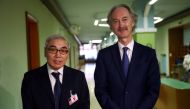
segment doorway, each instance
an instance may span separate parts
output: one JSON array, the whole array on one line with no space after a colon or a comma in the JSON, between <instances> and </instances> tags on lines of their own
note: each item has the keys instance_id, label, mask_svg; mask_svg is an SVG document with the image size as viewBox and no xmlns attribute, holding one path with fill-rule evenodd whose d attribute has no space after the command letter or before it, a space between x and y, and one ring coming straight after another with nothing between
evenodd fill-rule
<instances>
[{"instance_id":1,"label":"doorway","mask_svg":"<svg viewBox=\"0 0 190 109\"><path fill-rule=\"evenodd\" d=\"M188 25L185 25L181 26L169 29L169 63L170 75L176 76L173 78L179 79L179 78L181 74L182 72L183 74L183 62L184 56L187 52L187 48L184 44L184 28Z\"/></svg>"},{"instance_id":2,"label":"doorway","mask_svg":"<svg viewBox=\"0 0 190 109\"><path fill-rule=\"evenodd\" d=\"M27 41L27 46L28 62L28 70L30 70L36 68L40 66L40 59L39 50L39 46L38 25L37 19L35 19L32 15L27 12L26 13L26 30L27 34L26 32L27 39L26 37Z\"/></svg>"}]
</instances>

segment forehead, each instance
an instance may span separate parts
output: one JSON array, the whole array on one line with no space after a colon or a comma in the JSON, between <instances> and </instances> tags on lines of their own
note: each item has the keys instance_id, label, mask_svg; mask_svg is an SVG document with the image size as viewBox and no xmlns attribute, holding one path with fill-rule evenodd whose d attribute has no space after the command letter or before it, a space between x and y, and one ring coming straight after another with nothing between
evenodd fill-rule
<instances>
[{"instance_id":1,"label":"forehead","mask_svg":"<svg viewBox=\"0 0 190 109\"><path fill-rule=\"evenodd\" d=\"M62 47L68 47L68 45L66 41L62 39L53 39L48 42L48 46Z\"/></svg>"},{"instance_id":2,"label":"forehead","mask_svg":"<svg viewBox=\"0 0 190 109\"><path fill-rule=\"evenodd\" d=\"M112 18L123 17L130 16L130 14L128 10L126 8L122 7L119 7L117 8L113 11L111 16Z\"/></svg>"}]
</instances>

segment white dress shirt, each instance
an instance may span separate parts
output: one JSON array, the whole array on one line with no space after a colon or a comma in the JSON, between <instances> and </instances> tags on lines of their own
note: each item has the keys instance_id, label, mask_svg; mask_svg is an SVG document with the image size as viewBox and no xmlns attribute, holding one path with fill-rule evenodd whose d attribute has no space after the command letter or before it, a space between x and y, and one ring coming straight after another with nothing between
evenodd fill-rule
<instances>
[{"instance_id":1,"label":"white dress shirt","mask_svg":"<svg viewBox=\"0 0 190 109\"><path fill-rule=\"evenodd\" d=\"M51 73L54 72L59 72L60 73L59 78L59 79L62 84L63 74L63 67L59 68L61 69L55 70L54 70L47 64L48 73L50 80L53 93L54 93L54 88L56 80Z\"/></svg>"},{"instance_id":2,"label":"white dress shirt","mask_svg":"<svg viewBox=\"0 0 190 109\"><path fill-rule=\"evenodd\" d=\"M127 53L129 59L129 63L131 61L132 55L134 44L134 40L131 40L127 46L125 46L119 42L118 43L120 53L121 59L122 61L123 55L123 47L127 47L128 48Z\"/></svg>"}]
</instances>

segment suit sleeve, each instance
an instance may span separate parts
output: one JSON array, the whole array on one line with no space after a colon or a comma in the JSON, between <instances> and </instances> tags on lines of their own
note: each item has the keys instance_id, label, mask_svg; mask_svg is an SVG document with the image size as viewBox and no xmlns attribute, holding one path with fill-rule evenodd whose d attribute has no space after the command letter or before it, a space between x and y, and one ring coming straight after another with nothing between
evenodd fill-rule
<instances>
[{"instance_id":1,"label":"suit sleeve","mask_svg":"<svg viewBox=\"0 0 190 109\"><path fill-rule=\"evenodd\" d=\"M150 57L149 68L148 72L147 87L148 85L147 89L148 89L146 93L145 92L145 96L140 105L138 109L152 109L152 106L153 108L157 100L159 95L160 85L160 75L158 62L156 56L155 50L154 49Z\"/></svg>"},{"instance_id":2,"label":"suit sleeve","mask_svg":"<svg viewBox=\"0 0 190 109\"><path fill-rule=\"evenodd\" d=\"M82 73L81 80L82 84L81 82L81 90L82 88L81 92L82 94L81 95L82 99L81 106L80 104L79 109L90 109L90 102L89 91L87 83L85 76L83 72L80 73Z\"/></svg>"},{"instance_id":3,"label":"suit sleeve","mask_svg":"<svg viewBox=\"0 0 190 109\"><path fill-rule=\"evenodd\" d=\"M22 99L23 109L34 109L34 107L32 103L33 103L32 100L31 88L29 84L30 84L29 75L25 74L23 79L21 89L21 93Z\"/></svg>"},{"instance_id":4,"label":"suit sleeve","mask_svg":"<svg viewBox=\"0 0 190 109\"><path fill-rule=\"evenodd\" d=\"M106 77L107 79L106 69L104 64L104 60L102 52L100 51L98 54L97 60L96 62L96 66L94 74L95 86L95 95L99 103L103 109L119 109L119 108L111 99L108 93L107 86L108 82L107 84Z\"/></svg>"}]
</instances>

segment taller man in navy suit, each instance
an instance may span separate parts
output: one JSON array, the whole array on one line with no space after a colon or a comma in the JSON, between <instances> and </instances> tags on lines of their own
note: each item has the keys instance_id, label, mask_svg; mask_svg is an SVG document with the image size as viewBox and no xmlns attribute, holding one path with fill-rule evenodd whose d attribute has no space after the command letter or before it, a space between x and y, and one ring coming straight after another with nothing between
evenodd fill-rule
<instances>
[{"instance_id":1,"label":"taller man in navy suit","mask_svg":"<svg viewBox=\"0 0 190 109\"><path fill-rule=\"evenodd\" d=\"M142 45L134 41L133 38L132 33L135 27L137 17L131 10L128 6L122 4L112 8L108 15L108 21L107 21L110 26L111 30L116 34L118 38L118 42L115 44L99 51L97 59L94 77L95 81L95 94L98 101L102 108L103 109L153 109L159 95L160 81L159 67L158 62L156 56L155 50L148 47ZM122 64L123 52L123 47L127 47L127 54L129 62L128 70L125 76Z\"/></svg>"},{"instance_id":2,"label":"taller man in navy suit","mask_svg":"<svg viewBox=\"0 0 190 109\"><path fill-rule=\"evenodd\" d=\"M82 72L66 66L65 64L67 59L68 59L69 54L68 49L69 51L69 45L65 38L59 35L53 35L49 37L48 37L46 41L45 48L45 56L47 60L47 63L41 67L38 68L30 71L26 72L23 79L21 93L22 95L23 109L89 109L90 107L89 92L87 84L84 73Z\"/></svg>"}]
</instances>

